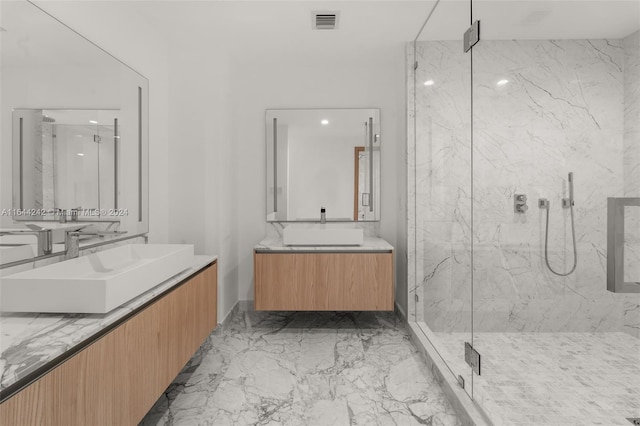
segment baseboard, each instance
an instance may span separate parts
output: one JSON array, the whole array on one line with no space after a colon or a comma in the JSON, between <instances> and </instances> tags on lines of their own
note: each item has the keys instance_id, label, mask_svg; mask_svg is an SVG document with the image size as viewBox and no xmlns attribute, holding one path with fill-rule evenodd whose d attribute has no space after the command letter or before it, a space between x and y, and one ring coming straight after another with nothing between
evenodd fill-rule
<instances>
[{"instance_id":1,"label":"baseboard","mask_svg":"<svg viewBox=\"0 0 640 426\"><path fill-rule=\"evenodd\" d=\"M239 308L239 310L244 312L247 311L254 311L254 300L241 300L238 302Z\"/></svg>"},{"instance_id":2,"label":"baseboard","mask_svg":"<svg viewBox=\"0 0 640 426\"><path fill-rule=\"evenodd\" d=\"M396 302L394 305L396 315L400 317L402 321L406 323L407 322L407 318L406 315L404 311Z\"/></svg>"},{"instance_id":3,"label":"baseboard","mask_svg":"<svg viewBox=\"0 0 640 426\"><path fill-rule=\"evenodd\" d=\"M462 425L467 426L493 426L493 423L489 420L478 406L474 403L463 389L459 385L448 369L445 363L427 338L416 323L407 323L407 329L414 343L422 355L431 371L456 412Z\"/></svg>"},{"instance_id":4,"label":"baseboard","mask_svg":"<svg viewBox=\"0 0 640 426\"><path fill-rule=\"evenodd\" d=\"M233 317L239 310L239 302L237 301L225 317L218 325L219 329L223 330L227 327L228 327Z\"/></svg>"}]
</instances>

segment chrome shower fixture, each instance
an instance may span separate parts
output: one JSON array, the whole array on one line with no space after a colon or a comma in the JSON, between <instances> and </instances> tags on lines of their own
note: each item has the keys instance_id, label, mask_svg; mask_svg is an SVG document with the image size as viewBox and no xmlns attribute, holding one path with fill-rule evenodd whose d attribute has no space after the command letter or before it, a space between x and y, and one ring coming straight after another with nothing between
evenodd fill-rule
<instances>
[{"instance_id":1,"label":"chrome shower fixture","mask_svg":"<svg viewBox=\"0 0 640 426\"><path fill-rule=\"evenodd\" d=\"M527 196L524 194L515 194L514 197L514 212L517 213L525 213L528 209L527 200Z\"/></svg>"},{"instance_id":2,"label":"chrome shower fixture","mask_svg":"<svg viewBox=\"0 0 640 426\"><path fill-rule=\"evenodd\" d=\"M573 265L569 272L563 273L556 272L550 265L548 257L548 244L549 222L549 216L550 204L548 200L543 198L539 199L538 203L539 209L546 209L545 238L545 243L544 252L546 267L554 274L560 276L567 276L573 273L577 266L577 252L574 221L574 210L573 212L574 199L573 172L568 172L569 198L562 198L562 208L569 208L571 217L571 225L573 248Z\"/></svg>"},{"instance_id":3,"label":"chrome shower fixture","mask_svg":"<svg viewBox=\"0 0 640 426\"><path fill-rule=\"evenodd\" d=\"M567 208L571 208L574 204L574 195L573 176L573 172L569 172L568 176L569 196L568 198L563 198L562 201L562 208L566 209Z\"/></svg>"},{"instance_id":4,"label":"chrome shower fixture","mask_svg":"<svg viewBox=\"0 0 640 426\"><path fill-rule=\"evenodd\" d=\"M538 203L539 210L540 209L544 209L548 210L550 205L548 199L544 198L539 198Z\"/></svg>"}]
</instances>

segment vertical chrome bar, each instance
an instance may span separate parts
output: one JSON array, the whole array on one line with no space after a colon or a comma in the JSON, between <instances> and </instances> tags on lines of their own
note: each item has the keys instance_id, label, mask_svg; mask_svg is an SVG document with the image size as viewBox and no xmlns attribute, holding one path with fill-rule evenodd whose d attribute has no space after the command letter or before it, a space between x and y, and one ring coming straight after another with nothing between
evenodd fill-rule
<instances>
[{"instance_id":1,"label":"vertical chrome bar","mask_svg":"<svg viewBox=\"0 0 640 426\"><path fill-rule=\"evenodd\" d=\"M142 88L138 86L138 221L141 222L143 221L143 193L142 165L143 159L143 131L142 127L143 123L143 119L142 114L143 114L142 99Z\"/></svg>"},{"instance_id":2,"label":"vertical chrome bar","mask_svg":"<svg viewBox=\"0 0 640 426\"><path fill-rule=\"evenodd\" d=\"M370 149L369 158L369 194L369 211L372 212L374 211L374 188L373 157L374 153L373 148L374 135L373 122L373 118L369 117L368 127L369 135L369 151Z\"/></svg>"},{"instance_id":3,"label":"vertical chrome bar","mask_svg":"<svg viewBox=\"0 0 640 426\"><path fill-rule=\"evenodd\" d=\"M273 197L274 213L277 212L277 195L278 191L277 178L278 173L277 166L278 147L277 144L277 118L274 118L273 121L273 189L274 193Z\"/></svg>"},{"instance_id":4,"label":"vertical chrome bar","mask_svg":"<svg viewBox=\"0 0 640 426\"><path fill-rule=\"evenodd\" d=\"M640 207L640 197L634 197L619 198L609 197L607 200L607 290L612 292L621 293L640 293L640 282L625 282L624 277L624 237L625 227L624 206L636 206Z\"/></svg>"},{"instance_id":5,"label":"vertical chrome bar","mask_svg":"<svg viewBox=\"0 0 640 426\"><path fill-rule=\"evenodd\" d=\"M19 207L22 211L24 208L24 167L24 145L23 122L23 117L20 117L19 120L19 175Z\"/></svg>"},{"instance_id":6,"label":"vertical chrome bar","mask_svg":"<svg viewBox=\"0 0 640 426\"><path fill-rule=\"evenodd\" d=\"M569 172L568 175L569 194L570 204L572 207L574 204L574 187L573 176L573 172Z\"/></svg>"},{"instance_id":7,"label":"vertical chrome bar","mask_svg":"<svg viewBox=\"0 0 640 426\"><path fill-rule=\"evenodd\" d=\"M118 123L118 119L114 117L114 209L118 209L118 164L119 146L118 141L119 137L118 130L119 132Z\"/></svg>"},{"instance_id":8,"label":"vertical chrome bar","mask_svg":"<svg viewBox=\"0 0 640 426\"><path fill-rule=\"evenodd\" d=\"M96 169L97 173L97 183L98 181L97 190L97 202L98 212L99 212L98 216L102 216L101 211L102 213L101 187L100 183L101 169L101 163L100 158L101 146L100 125L95 125L95 133L93 137L94 142L96 145L96 155L97 159L96 163L97 165Z\"/></svg>"}]
</instances>

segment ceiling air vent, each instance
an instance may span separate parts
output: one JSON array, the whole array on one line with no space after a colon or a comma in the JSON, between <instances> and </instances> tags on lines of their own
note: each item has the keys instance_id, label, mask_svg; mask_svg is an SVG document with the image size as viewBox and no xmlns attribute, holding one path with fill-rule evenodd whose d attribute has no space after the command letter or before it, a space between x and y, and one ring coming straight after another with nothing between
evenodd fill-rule
<instances>
[{"instance_id":1,"label":"ceiling air vent","mask_svg":"<svg viewBox=\"0 0 640 426\"><path fill-rule=\"evenodd\" d=\"M338 12L312 12L312 23L313 29L324 30L330 30L338 28Z\"/></svg>"}]
</instances>

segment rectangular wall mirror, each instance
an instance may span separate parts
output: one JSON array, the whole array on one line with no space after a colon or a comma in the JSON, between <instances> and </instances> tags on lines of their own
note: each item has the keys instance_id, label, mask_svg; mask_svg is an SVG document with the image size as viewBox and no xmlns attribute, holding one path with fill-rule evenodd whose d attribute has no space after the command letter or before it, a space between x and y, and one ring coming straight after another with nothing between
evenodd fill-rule
<instances>
[{"instance_id":1,"label":"rectangular wall mirror","mask_svg":"<svg viewBox=\"0 0 640 426\"><path fill-rule=\"evenodd\" d=\"M267 177L266 197L267 201L267 221L320 221L320 208L325 207L327 221L378 221L380 217L380 109L272 109L266 111Z\"/></svg>"},{"instance_id":2,"label":"rectangular wall mirror","mask_svg":"<svg viewBox=\"0 0 640 426\"><path fill-rule=\"evenodd\" d=\"M1 184L0 196L0 267L64 250L64 235L69 229L101 234L83 237L80 245L84 247L148 233L148 82L146 78L74 31L30 2L13 2L1 2L0 30L0 163ZM42 254L38 232L43 229L52 229L53 247Z\"/></svg>"},{"instance_id":3,"label":"rectangular wall mirror","mask_svg":"<svg viewBox=\"0 0 640 426\"><path fill-rule=\"evenodd\" d=\"M61 212L74 209L82 220L86 215L95 220L115 216L119 203L118 179L119 127L118 110L65 110L17 109L13 112L13 151L16 177L13 181L13 188L15 212L21 211L25 214L14 214L14 220L60 220ZM36 214L49 211L48 215ZM122 209L123 216L127 209Z\"/></svg>"}]
</instances>

